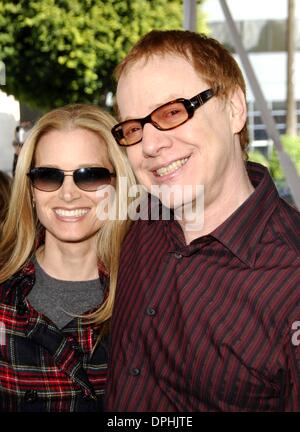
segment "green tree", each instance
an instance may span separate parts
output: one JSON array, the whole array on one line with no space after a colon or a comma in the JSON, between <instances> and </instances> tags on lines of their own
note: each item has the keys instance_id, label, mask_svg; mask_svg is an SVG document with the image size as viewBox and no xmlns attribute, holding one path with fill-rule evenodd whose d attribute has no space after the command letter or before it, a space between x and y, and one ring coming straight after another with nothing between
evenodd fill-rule
<instances>
[{"instance_id":1,"label":"green tree","mask_svg":"<svg viewBox=\"0 0 300 432\"><path fill-rule=\"evenodd\" d=\"M260 151L256 150L253 150L248 152L248 160L254 162L259 163L269 168L269 163L267 159Z\"/></svg>"},{"instance_id":2,"label":"green tree","mask_svg":"<svg viewBox=\"0 0 300 432\"><path fill-rule=\"evenodd\" d=\"M6 65L6 92L14 95L17 99L34 107L45 109L73 102L89 102L103 104L106 93L114 88L112 74L116 65L126 54L132 45L144 34L154 28L161 29L182 28L182 0L23 0L17 1L0 0L0 58Z\"/></svg>"},{"instance_id":3,"label":"green tree","mask_svg":"<svg viewBox=\"0 0 300 432\"><path fill-rule=\"evenodd\" d=\"M285 150L288 153L295 165L298 173L300 176L300 137L296 137L285 135L282 136L282 143ZM276 149L274 148L269 162L269 166L272 177L277 181L284 181L285 177L280 166Z\"/></svg>"}]
</instances>

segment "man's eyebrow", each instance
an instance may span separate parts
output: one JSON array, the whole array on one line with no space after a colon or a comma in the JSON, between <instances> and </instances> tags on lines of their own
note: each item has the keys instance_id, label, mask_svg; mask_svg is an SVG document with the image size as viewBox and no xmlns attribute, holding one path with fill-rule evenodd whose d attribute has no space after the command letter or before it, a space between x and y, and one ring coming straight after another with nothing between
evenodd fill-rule
<instances>
[{"instance_id":1,"label":"man's eyebrow","mask_svg":"<svg viewBox=\"0 0 300 432\"><path fill-rule=\"evenodd\" d=\"M121 122L129 120L132 120L145 117L161 106L162 106L179 98L181 98L183 97L173 93L174 94L167 95L169 96L165 98L159 102L155 104L150 105L148 114L142 117L142 116L137 117L127 116L123 119L121 118L119 107L117 107L117 111L118 117L120 121Z\"/></svg>"}]
</instances>

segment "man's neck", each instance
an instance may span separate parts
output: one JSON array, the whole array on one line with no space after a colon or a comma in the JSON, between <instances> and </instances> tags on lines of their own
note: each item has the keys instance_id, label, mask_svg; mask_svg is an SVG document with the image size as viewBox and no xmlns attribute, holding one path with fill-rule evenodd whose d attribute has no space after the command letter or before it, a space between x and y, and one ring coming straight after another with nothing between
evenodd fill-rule
<instances>
[{"instance_id":1,"label":"man's neck","mask_svg":"<svg viewBox=\"0 0 300 432\"><path fill-rule=\"evenodd\" d=\"M209 234L222 224L226 220L247 200L254 190L247 173L246 169L244 167L238 172L234 173L225 181L220 182L214 190L207 193L204 189L204 204L203 217L198 220L195 220L196 215L193 216L184 214L186 215L183 219L178 221L182 228L185 238L187 244L189 244L195 239Z\"/></svg>"}]
</instances>

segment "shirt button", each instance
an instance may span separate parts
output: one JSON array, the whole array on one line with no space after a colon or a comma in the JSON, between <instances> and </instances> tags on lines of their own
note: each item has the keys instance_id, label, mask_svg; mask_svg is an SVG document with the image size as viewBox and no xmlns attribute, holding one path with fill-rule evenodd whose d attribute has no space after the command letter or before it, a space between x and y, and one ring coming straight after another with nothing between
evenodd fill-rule
<instances>
[{"instance_id":1,"label":"shirt button","mask_svg":"<svg viewBox=\"0 0 300 432\"><path fill-rule=\"evenodd\" d=\"M133 368L130 370L130 374L133 376L137 376L140 375L140 369L138 368Z\"/></svg>"},{"instance_id":2,"label":"shirt button","mask_svg":"<svg viewBox=\"0 0 300 432\"><path fill-rule=\"evenodd\" d=\"M35 402L38 398L38 394L36 390L27 390L24 395L24 398L27 403L31 403Z\"/></svg>"},{"instance_id":3,"label":"shirt button","mask_svg":"<svg viewBox=\"0 0 300 432\"><path fill-rule=\"evenodd\" d=\"M179 260L182 258L182 254L181 254L177 252L175 252L174 255L175 258Z\"/></svg>"},{"instance_id":4,"label":"shirt button","mask_svg":"<svg viewBox=\"0 0 300 432\"><path fill-rule=\"evenodd\" d=\"M146 311L146 314L150 316L155 316L156 314L156 310L151 307L148 307Z\"/></svg>"}]
</instances>

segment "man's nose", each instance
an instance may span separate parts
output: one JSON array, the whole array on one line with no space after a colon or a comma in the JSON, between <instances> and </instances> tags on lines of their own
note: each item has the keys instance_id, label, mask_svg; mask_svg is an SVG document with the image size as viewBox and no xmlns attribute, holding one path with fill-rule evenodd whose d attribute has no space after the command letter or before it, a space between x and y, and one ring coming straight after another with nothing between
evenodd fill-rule
<instances>
[{"instance_id":1,"label":"man's nose","mask_svg":"<svg viewBox=\"0 0 300 432\"><path fill-rule=\"evenodd\" d=\"M143 132L142 145L142 149L144 156L149 157L154 157L161 152L163 148L167 148L172 146L172 141L170 136L164 131L157 129L152 123L148 123L144 125Z\"/></svg>"}]
</instances>

